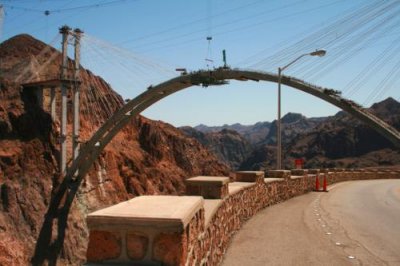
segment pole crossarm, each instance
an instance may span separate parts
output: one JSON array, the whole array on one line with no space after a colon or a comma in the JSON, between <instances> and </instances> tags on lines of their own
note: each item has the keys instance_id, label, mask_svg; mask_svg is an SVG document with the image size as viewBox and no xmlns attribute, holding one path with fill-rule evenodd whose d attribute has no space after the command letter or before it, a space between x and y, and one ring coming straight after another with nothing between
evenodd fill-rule
<instances>
[{"instance_id":1,"label":"pole crossarm","mask_svg":"<svg viewBox=\"0 0 400 266\"><path fill-rule=\"evenodd\" d=\"M122 128L143 111L160 100L176 92L198 84L193 82L201 78L211 78L218 81L231 80L237 80L244 81L248 80L257 81L278 82L278 75L264 72L235 69L221 69L211 71L205 70L190 73L186 75L182 75L152 87L127 103L101 126L90 140L81 146L80 153L67 170L63 183L66 184L72 180L79 181L85 176L94 162L107 145ZM336 106L341 109L370 126L394 144L398 148L400 148L400 133L395 129L380 119L351 101L344 98L332 92L333 90L317 86L295 78L281 75L281 83L310 94Z\"/></svg>"}]
</instances>

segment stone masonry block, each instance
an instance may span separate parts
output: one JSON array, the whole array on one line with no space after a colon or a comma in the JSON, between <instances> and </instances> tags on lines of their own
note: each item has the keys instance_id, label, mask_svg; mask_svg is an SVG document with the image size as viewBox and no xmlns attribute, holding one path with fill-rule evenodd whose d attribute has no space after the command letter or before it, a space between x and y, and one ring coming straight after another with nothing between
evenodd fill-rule
<instances>
[{"instance_id":1,"label":"stone masonry block","mask_svg":"<svg viewBox=\"0 0 400 266\"><path fill-rule=\"evenodd\" d=\"M121 235L117 232L113 232L94 230L90 230L89 242L87 252L87 260L90 262L95 262L107 260L117 259L121 254Z\"/></svg>"},{"instance_id":2,"label":"stone masonry block","mask_svg":"<svg viewBox=\"0 0 400 266\"><path fill-rule=\"evenodd\" d=\"M185 261L184 254L184 250L183 250L186 246L186 241L185 234L179 233L160 233L155 239L153 245L153 260L159 262L163 265L173 266L174 265L184 265Z\"/></svg>"},{"instance_id":3,"label":"stone masonry block","mask_svg":"<svg viewBox=\"0 0 400 266\"><path fill-rule=\"evenodd\" d=\"M240 182L263 182L264 177L265 175L263 171L238 171L234 173L235 177L235 181Z\"/></svg>"},{"instance_id":4,"label":"stone masonry block","mask_svg":"<svg viewBox=\"0 0 400 266\"><path fill-rule=\"evenodd\" d=\"M268 170L267 175L268 177L277 178L281 178L290 179L291 173L289 170Z\"/></svg>"},{"instance_id":5,"label":"stone masonry block","mask_svg":"<svg viewBox=\"0 0 400 266\"><path fill-rule=\"evenodd\" d=\"M204 201L202 197L186 196L167 196L156 195L152 196L141 196L89 214L87 218L88 228L95 229L107 227L120 228L121 225L129 225L130 228L142 227L151 228L160 228L161 225L171 231L182 232L195 214L203 207Z\"/></svg>"},{"instance_id":6,"label":"stone masonry block","mask_svg":"<svg viewBox=\"0 0 400 266\"><path fill-rule=\"evenodd\" d=\"M146 256L148 247L149 241L148 237L139 233L128 232L126 236L126 248L128 257L133 260L140 260L144 258Z\"/></svg>"},{"instance_id":7,"label":"stone masonry block","mask_svg":"<svg viewBox=\"0 0 400 266\"><path fill-rule=\"evenodd\" d=\"M188 248L187 231L190 223L194 221L199 224L199 228L203 228L204 219L200 220L203 211L204 201L203 197L191 196L160 196L141 196L95 212L88 215L87 222L89 229L91 233L89 247L87 253L88 261L104 264L110 263L126 265L184 265L188 256ZM121 248L123 242L125 246ZM155 236L154 240L151 236Z\"/></svg>"},{"instance_id":8,"label":"stone masonry block","mask_svg":"<svg viewBox=\"0 0 400 266\"><path fill-rule=\"evenodd\" d=\"M229 177L224 177L202 176L198 176L196 177L190 178L185 181L187 190L186 191L188 195L192 195L201 196L206 199L222 199L228 196L229 192L228 189Z\"/></svg>"},{"instance_id":9,"label":"stone masonry block","mask_svg":"<svg viewBox=\"0 0 400 266\"><path fill-rule=\"evenodd\" d=\"M319 169L308 169L308 173L310 174L317 175L322 171Z\"/></svg>"},{"instance_id":10,"label":"stone masonry block","mask_svg":"<svg viewBox=\"0 0 400 266\"><path fill-rule=\"evenodd\" d=\"M304 176L308 174L308 170L306 169L292 169L291 171L291 175L300 176Z\"/></svg>"}]
</instances>

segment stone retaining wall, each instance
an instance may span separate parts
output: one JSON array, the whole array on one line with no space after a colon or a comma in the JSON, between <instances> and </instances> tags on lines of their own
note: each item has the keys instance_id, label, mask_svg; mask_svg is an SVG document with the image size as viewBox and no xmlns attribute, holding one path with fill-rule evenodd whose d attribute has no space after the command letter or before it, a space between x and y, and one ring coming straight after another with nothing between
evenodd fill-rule
<instances>
[{"instance_id":1,"label":"stone retaining wall","mask_svg":"<svg viewBox=\"0 0 400 266\"><path fill-rule=\"evenodd\" d=\"M170 232L163 232L162 223L157 223L157 227L150 230L160 232L157 236L147 239L146 234L149 228L140 232L140 227L135 227L135 234L141 236L141 240L145 239L147 241L129 241L128 235L125 236L123 232L116 232L118 227L113 226L113 231L108 230L107 227L96 223L95 219L89 223L90 235L87 258L89 263L107 263L103 253L95 252L111 245L115 245L115 239L110 238L113 243L108 243L106 237L102 237L99 242L99 229L103 235L112 234L128 239L119 243L127 243L127 247L119 248L123 250L127 250L128 254L120 256L121 260L116 260L114 255L112 263L134 263L138 265L214 265L220 264L233 234L240 229L244 222L265 207L311 191L315 190L316 178L319 178L319 182L322 186L325 177L329 185L338 182L353 180L378 179L400 179L400 170L392 171L378 171L330 169L302 171L297 169L292 171L269 171L264 181L260 183L260 172L254 172L254 179L248 176L252 172L245 172L245 179L242 174L238 174L238 180L253 180L257 182L232 182L228 184L228 195L220 198L204 199L201 207L191 207L187 209L196 209L196 212L183 215L189 223L182 223L182 227L178 231ZM163 201L163 196L157 196L159 201ZM148 249L153 254L146 254ZM155 217L147 217L153 221ZM190 193L194 194L192 188Z\"/></svg>"}]
</instances>

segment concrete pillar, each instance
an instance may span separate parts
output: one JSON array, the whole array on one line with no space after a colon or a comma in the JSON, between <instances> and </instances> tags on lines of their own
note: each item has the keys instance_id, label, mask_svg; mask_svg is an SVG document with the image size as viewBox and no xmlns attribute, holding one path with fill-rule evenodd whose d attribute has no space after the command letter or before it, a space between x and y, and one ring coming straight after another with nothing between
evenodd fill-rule
<instances>
[{"instance_id":1,"label":"concrete pillar","mask_svg":"<svg viewBox=\"0 0 400 266\"><path fill-rule=\"evenodd\" d=\"M78 29L74 29L75 39L75 45L74 58L75 56L74 76L75 82L73 100L73 158L74 160L78 157L79 153L80 143L79 139L80 121L80 102L79 104L80 92L79 74L80 64L80 41L82 32Z\"/></svg>"},{"instance_id":2,"label":"concrete pillar","mask_svg":"<svg viewBox=\"0 0 400 266\"><path fill-rule=\"evenodd\" d=\"M64 174L66 169L67 151L67 142L66 144L67 138L67 88L64 83L63 85L62 83L61 91L61 95L62 99L61 104L61 136L60 140L61 146L60 170L62 174Z\"/></svg>"},{"instance_id":3,"label":"concrete pillar","mask_svg":"<svg viewBox=\"0 0 400 266\"><path fill-rule=\"evenodd\" d=\"M87 222L90 233L87 254L87 264L122 265L194 265L189 260L190 251L194 252L194 248L199 239L200 235L204 230L205 221L204 214L204 201L202 197L190 196L141 196L92 213L87 216Z\"/></svg>"},{"instance_id":4,"label":"concrete pillar","mask_svg":"<svg viewBox=\"0 0 400 266\"><path fill-rule=\"evenodd\" d=\"M62 35L62 54L61 77L60 75L61 83L61 140L60 138L61 146L60 171L63 175L66 169L67 153L67 122L67 85L65 81L67 73L68 59L67 55L68 43L68 38L70 30L69 26L64 26L59 30Z\"/></svg>"},{"instance_id":5,"label":"concrete pillar","mask_svg":"<svg viewBox=\"0 0 400 266\"><path fill-rule=\"evenodd\" d=\"M237 182L250 182L263 183L265 175L263 171L236 171L234 174L234 180Z\"/></svg>"},{"instance_id":6,"label":"concrete pillar","mask_svg":"<svg viewBox=\"0 0 400 266\"><path fill-rule=\"evenodd\" d=\"M308 174L308 169L291 169L291 175L294 176L307 176Z\"/></svg>"},{"instance_id":7,"label":"concrete pillar","mask_svg":"<svg viewBox=\"0 0 400 266\"><path fill-rule=\"evenodd\" d=\"M289 180L291 176L291 171L289 170L268 170L267 173L267 177L272 178L283 178L287 180Z\"/></svg>"},{"instance_id":8,"label":"concrete pillar","mask_svg":"<svg viewBox=\"0 0 400 266\"><path fill-rule=\"evenodd\" d=\"M199 176L191 178L185 180L187 193L188 195L192 195L201 196L206 199L223 199L229 195L228 185L229 181L229 177L224 177L202 176Z\"/></svg>"},{"instance_id":9,"label":"concrete pillar","mask_svg":"<svg viewBox=\"0 0 400 266\"><path fill-rule=\"evenodd\" d=\"M56 87L51 87L50 90L50 108L52 120L55 121L56 119Z\"/></svg>"}]
</instances>

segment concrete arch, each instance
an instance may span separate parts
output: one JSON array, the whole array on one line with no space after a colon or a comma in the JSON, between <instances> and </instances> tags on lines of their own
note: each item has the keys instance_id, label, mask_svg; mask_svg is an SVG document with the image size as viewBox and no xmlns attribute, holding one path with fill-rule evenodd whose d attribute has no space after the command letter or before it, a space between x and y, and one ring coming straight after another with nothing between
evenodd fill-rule
<instances>
[{"instance_id":1,"label":"concrete arch","mask_svg":"<svg viewBox=\"0 0 400 266\"><path fill-rule=\"evenodd\" d=\"M78 157L70 166L67 171L64 181L69 182L75 175L75 180L80 180L86 175L94 161L97 159L101 152L105 147L122 128L134 117L156 102L176 92L195 85L203 85L203 86L224 84L223 80L238 80L245 81L247 80L260 81L278 82L278 76L275 74L256 71L252 71L235 69L224 69L220 68L212 71L198 71L177 77L152 87L127 103L108 120L104 124L92 137L88 142L82 145L80 153ZM400 134L397 130L351 101L341 97L332 90L320 87L289 76L282 76L281 83L315 96L340 108L370 126L393 143L396 147L400 148Z\"/></svg>"}]
</instances>

